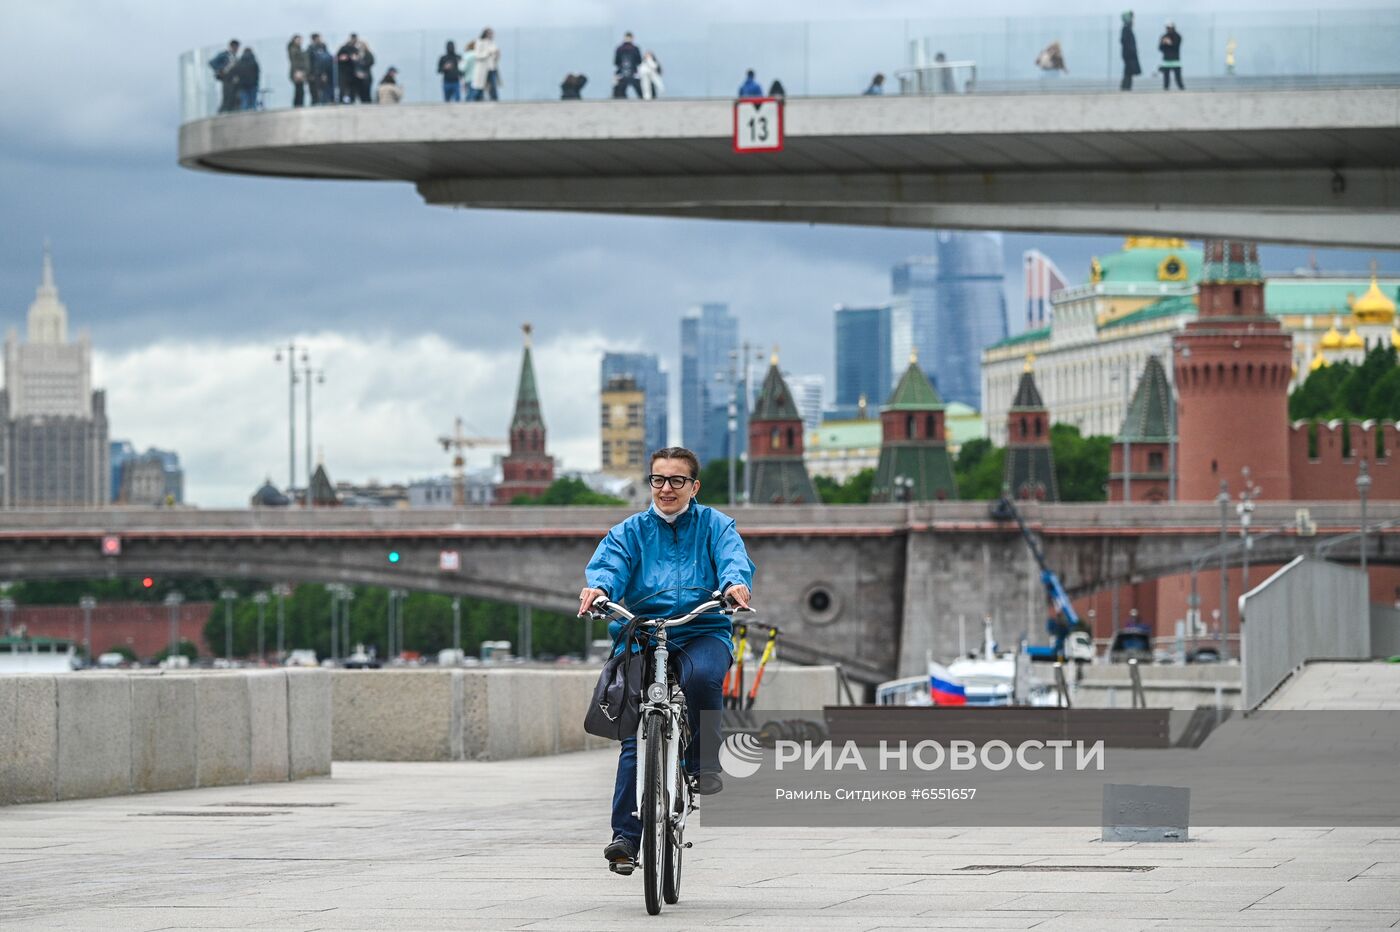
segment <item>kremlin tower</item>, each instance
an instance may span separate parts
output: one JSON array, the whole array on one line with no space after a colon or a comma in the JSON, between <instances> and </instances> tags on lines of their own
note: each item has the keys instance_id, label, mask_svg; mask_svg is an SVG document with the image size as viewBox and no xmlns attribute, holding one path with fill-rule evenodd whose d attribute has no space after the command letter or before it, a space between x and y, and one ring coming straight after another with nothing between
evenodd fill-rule
<instances>
[{"instance_id":1,"label":"kremlin tower","mask_svg":"<svg viewBox=\"0 0 1400 932\"><path fill-rule=\"evenodd\" d=\"M1231 240L1207 240L1198 296L1199 313L1173 341L1175 384L1178 395L1178 498L1183 501L1210 501L1218 495L1223 481L1237 487L1247 466L1266 499L1288 500L1291 496L1287 399L1292 367L1291 337L1264 310L1264 289L1256 243Z\"/></svg>"}]
</instances>

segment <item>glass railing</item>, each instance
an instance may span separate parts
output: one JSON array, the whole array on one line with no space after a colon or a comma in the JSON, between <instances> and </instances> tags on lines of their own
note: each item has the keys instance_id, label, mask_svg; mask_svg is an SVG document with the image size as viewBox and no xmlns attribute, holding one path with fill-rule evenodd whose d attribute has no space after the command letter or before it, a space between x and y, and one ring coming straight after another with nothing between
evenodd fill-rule
<instances>
[{"instance_id":1,"label":"glass railing","mask_svg":"<svg viewBox=\"0 0 1400 932\"><path fill-rule=\"evenodd\" d=\"M1089 91L1117 88L1122 74L1119 17L1111 16L936 19L768 24L719 24L638 34L637 47L654 52L662 67L660 96L666 98L734 97L750 68L765 92L776 79L788 96L845 96L862 94L881 73L884 94L949 94ZM1183 14L1174 18L1182 40L1181 67L1186 89L1400 83L1400 9ZM588 80L580 95L586 100L613 96L613 54L624 29L612 26L579 27L498 29L500 99L510 101L560 100L565 76L582 73ZM442 30L364 35L375 60L370 72L370 99L387 68L396 67L403 102L442 102L445 94L436 66L449 38L460 52L471 36ZM245 41L260 66L257 81L232 97L234 108L285 109L294 103L286 37ZM227 89L210 66L224 46L214 45L187 52L180 59L182 122L218 114ZM1139 91L1160 90L1158 42L1167 16L1139 14L1134 28L1142 73L1134 84ZM1037 63L1043 49L1058 41L1065 70L1043 70ZM345 41L345 34L326 35L332 56Z\"/></svg>"}]
</instances>

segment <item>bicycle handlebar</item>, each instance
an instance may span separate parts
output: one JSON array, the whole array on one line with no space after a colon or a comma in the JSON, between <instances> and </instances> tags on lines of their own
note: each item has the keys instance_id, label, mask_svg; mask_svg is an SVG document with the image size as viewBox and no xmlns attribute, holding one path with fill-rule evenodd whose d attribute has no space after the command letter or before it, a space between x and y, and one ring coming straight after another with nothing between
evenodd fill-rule
<instances>
[{"instance_id":1,"label":"bicycle handlebar","mask_svg":"<svg viewBox=\"0 0 1400 932\"><path fill-rule=\"evenodd\" d=\"M644 619L639 622L643 626L657 628L683 625L704 614L709 613L718 608L722 614L752 613L753 609L731 604L721 593L715 592L712 599L696 607L685 615L669 619ZM615 616L627 621L637 620L637 616L620 604L609 599L604 595L595 599L586 615L591 618L609 620Z\"/></svg>"}]
</instances>

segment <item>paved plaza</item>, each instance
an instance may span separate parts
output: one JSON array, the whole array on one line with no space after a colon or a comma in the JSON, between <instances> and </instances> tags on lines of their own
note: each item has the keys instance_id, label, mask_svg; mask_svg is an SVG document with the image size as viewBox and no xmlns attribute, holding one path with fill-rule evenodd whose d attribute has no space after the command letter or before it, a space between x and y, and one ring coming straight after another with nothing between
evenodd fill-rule
<instances>
[{"instance_id":1,"label":"paved plaza","mask_svg":"<svg viewBox=\"0 0 1400 932\"><path fill-rule=\"evenodd\" d=\"M1088 828L900 830L798 829L692 829L681 902L654 919L644 913L640 872L627 879L609 874L602 858L615 754L605 751L493 763L335 763L332 778L0 808L0 929L154 930L163 929L690 929L705 927L868 930L927 928L1074 930L1172 928L1400 929L1400 829L1194 829L1186 844L1105 844Z\"/></svg>"}]
</instances>

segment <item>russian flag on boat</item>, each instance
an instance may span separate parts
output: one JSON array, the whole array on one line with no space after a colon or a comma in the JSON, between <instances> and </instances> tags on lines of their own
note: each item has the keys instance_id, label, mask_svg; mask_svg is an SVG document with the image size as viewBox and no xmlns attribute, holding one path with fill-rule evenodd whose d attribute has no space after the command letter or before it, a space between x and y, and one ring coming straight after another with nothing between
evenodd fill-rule
<instances>
[{"instance_id":1,"label":"russian flag on boat","mask_svg":"<svg viewBox=\"0 0 1400 932\"><path fill-rule=\"evenodd\" d=\"M966 691L964 685L945 667L936 663L929 663L929 669L930 691L933 704L938 705L966 705Z\"/></svg>"}]
</instances>

